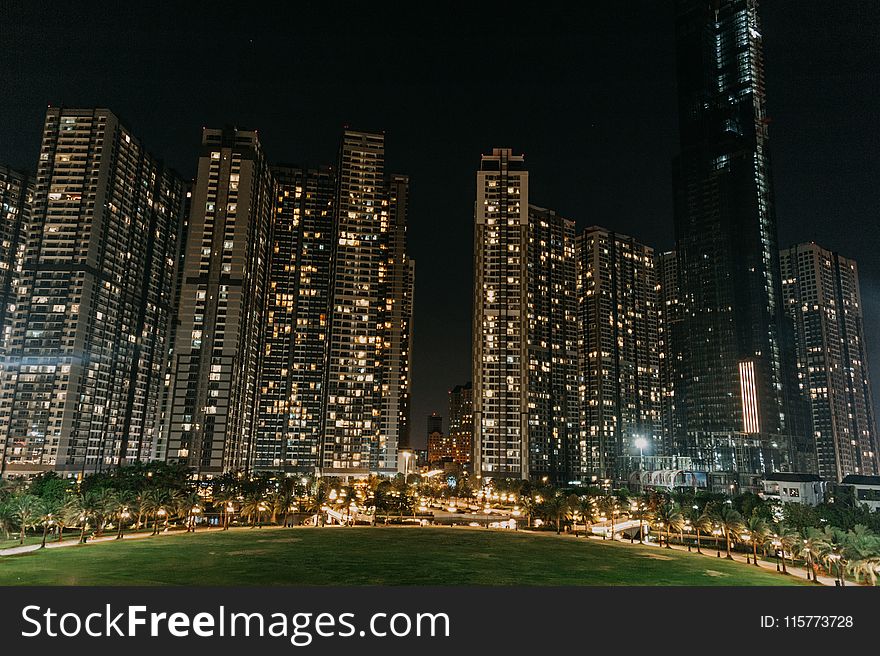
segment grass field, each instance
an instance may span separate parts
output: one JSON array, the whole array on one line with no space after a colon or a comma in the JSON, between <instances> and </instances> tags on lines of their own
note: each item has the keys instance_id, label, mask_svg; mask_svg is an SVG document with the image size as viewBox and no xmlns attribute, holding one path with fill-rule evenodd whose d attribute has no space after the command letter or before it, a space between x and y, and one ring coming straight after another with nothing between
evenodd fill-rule
<instances>
[{"instance_id":1,"label":"grass field","mask_svg":"<svg viewBox=\"0 0 880 656\"><path fill-rule=\"evenodd\" d=\"M805 582L716 557L615 542L578 539L567 536L461 528L376 527L372 528L272 528L201 532L195 535L168 535L145 539L74 546L0 558L0 585L529 585L797 585Z\"/></svg>"}]
</instances>

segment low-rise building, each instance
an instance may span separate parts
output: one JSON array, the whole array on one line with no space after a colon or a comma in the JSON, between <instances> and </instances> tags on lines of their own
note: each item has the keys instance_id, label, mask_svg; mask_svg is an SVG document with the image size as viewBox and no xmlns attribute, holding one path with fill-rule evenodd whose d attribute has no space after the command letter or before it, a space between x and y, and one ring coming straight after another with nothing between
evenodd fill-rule
<instances>
[{"instance_id":1,"label":"low-rise building","mask_svg":"<svg viewBox=\"0 0 880 656\"><path fill-rule=\"evenodd\" d=\"M852 488L854 500L859 505L866 505L873 511L880 511L880 476L874 476L851 474L844 477L841 483L841 486Z\"/></svg>"},{"instance_id":2,"label":"low-rise building","mask_svg":"<svg viewBox=\"0 0 880 656\"><path fill-rule=\"evenodd\" d=\"M818 475L812 474L774 472L766 475L762 481L763 487L762 495L765 499L780 501L784 503L800 503L815 506L824 501L827 488L827 482L822 480Z\"/></svg>"}]
</instances>

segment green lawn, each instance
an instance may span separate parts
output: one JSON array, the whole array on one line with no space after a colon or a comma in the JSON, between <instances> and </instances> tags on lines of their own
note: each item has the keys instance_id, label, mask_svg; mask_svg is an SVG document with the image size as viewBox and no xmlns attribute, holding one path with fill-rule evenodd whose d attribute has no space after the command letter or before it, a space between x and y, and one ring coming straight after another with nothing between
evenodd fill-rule
<instances>
[{"instance_id":1,"label":"green lawn","mask_svg":"<svg viewBox=\"0 0 880 656\"><path fill-rule=\"evenodd\" d=\"M199 532L194 535L170 535L119 542L100 543L0 557L0 585L456 585L796 585L805 583L798 579L709 556L622 543L580 539L564 536L463 528L367 527L363 528L273 528Z\"/></svg>"}]
</instances>

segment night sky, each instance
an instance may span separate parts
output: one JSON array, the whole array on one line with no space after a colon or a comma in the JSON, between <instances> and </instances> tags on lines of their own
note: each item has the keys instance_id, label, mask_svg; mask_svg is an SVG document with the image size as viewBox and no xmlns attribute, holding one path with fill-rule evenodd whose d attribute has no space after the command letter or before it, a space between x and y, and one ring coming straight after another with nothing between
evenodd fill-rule
<instances>
[{"instance_id":1,"label":"night sky","mask_svg":"<svg viewBox=\"0 0 880 656\"><path fill-rule=\"evenodd\" d=\"M195 175L201 127L229 124L258 129L270 160L306 164L333 163L342 126L386 130L386 169L411 175L409 251L417 261L413 379L413 435L416 446L424 442L425 418L433 409L446 416L446 390L470 379L473 205L480 154L500 145L524 153L530 174L530 200L577 220L579 227L601 224L664 250L673 247L671 159L678 148L672 2L585 2L573 9L538 2L527 15L515 5L411 2L404 9L375 2L317 8L318 2L286 3L284 9L250 3L133 3L126 9L94 3L6 2L0 26L0 161L25 170L34 170L46 105L110 107L152 151L188 177ZM873 0L767 2L763 10L769 115L780 246L811 239L859 262L875 394L880 398L880 163L880 3Z\"/></svg>"}]
</instances>

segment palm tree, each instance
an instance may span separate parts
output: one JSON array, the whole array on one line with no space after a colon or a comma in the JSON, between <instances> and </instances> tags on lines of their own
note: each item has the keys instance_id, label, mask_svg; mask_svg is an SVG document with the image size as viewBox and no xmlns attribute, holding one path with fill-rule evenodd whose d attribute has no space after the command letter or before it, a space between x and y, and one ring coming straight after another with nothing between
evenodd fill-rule
<instances>
[{"instance_id":1,"label":"palm tree","mask_svg":"<svg viewBox=\"0 0 880 656\"><path fill-rule=\"evenodd\" d=\"M195 491L190 491L179 494L175 500L176 509L178 516L184 520L186 532L195 532L195 510L200 508L201 498L199 494Z\"/></svg>"},{"instance_id":2,"label":"palm tree","mask_svg":"<svg viewBox=\"0 0 880 656\"><path fill-rule=\"evenodd\" d=\"M595 520L595 511L592 499L588 496L579 497L576 508L584 524L585 537L589 537L590 530L590 526Z\"/></svg>"},{"instance_id":3,"label":"palm tree","mask_svg":"<svg viewBox=\"0 0 880 656\"><path fill-rule=\"evenodd\" d=\"M531 528L532 522L532 517L538 504L533 496L529 495L523 495L520 499L520 504L522 507L522 511L525 512L527 519L527 528Z\"/></svg>"},{"instance_id":4,"label":"palm tree","mask_svg":"<svg viewBox=\"0 0 880 656\"><path fill-rule=\"evenodd\" d=\"M835 576L837 585L845 586L845 578L844 574L847 562L848 553L847 544L848 542L846 533L832 526L825 526L822 531L823 537L823 551L821 555L822 560L831 575Z\"/></svg>"},{"instance_id":5,"label":"palm tree","mask_svg":"<svg viewBox=\"0 0 880 656\"><path fill-rule=\"evenodd\" d=\"M96 529L95 536L102 536L104 528L107 523L107 519L113 516L115 507L117 503L115 490L108 488L104 488L95 494L95 512L94 516L96 524Z\"/></svg>"},{"instance_id":6,"label":"palm tree","mask_svg":"<svg viewBox=\"0 0 880 656\"><path fill-rule=\"evenodd\" d=\"M289 524L289 516L296 499L294 487L291 479L285 479L277 493L273 496L272 505L273 515L281 514L282 518L282 526L286 528Z\"/></svg>"},{"instance_id":7,"label":"palm tree","mask_svg":"<svg viewBox=\"0 0 880 656\"><path fill-rule=\"evenodd\" d=\"M870 585L876 585L877 575L880 570L880 538L867 529L864 525L858 524L841 538L841 556L838 571L844 570L849 572L859 581L863 576ZM844 582L844 577L840 575L841 586Z\"/></svg>"},{"instance_id":8,"label":"palm tree","mask_svg":"<svg viewBox=\"0 0 880 656\"><path fill-rule=\"evenodd\" d=\"M792 552L799 538L799 534L794 529L783 523L778 523L775 537L782 560L782 572L787 575L786 558L786 551Z\"/></svg>"},{"instance_id":9,"label":"palm tree","mask_svg":"<svg viewBox=\"0 0 880 656\"><path fill-rule=\"evenodd\" d=\"M255 527L259 518L261 522L263 513L267 508L260 494L256 493L247 496L242 503L240 511L241 515L250 520L251 529Z\"/></svg>"},{"instance_id":10,"label":"palm tree","mask_svg":"<svg viewBox=\"0 0 880 656\"><path fill-rule=\"evenodd\" d=\"M759 547L763 549L769 539L770 531L765 520L754 511L746 523L745 528L748 532L752 544L754 565L759 567L757 554Z\"/></svg>"},{"instance_id":11,"label":"palm tree","mask_svg":"<svg viewBox=\"0 0 880 656\"><path fill-rule=\"evenodd\" d=\"M561 519L568 509L568 500L564 494L558 492L544 501L544 509L548 516L555 518L556 531L557 535L561 533Z\"/></svg>"},{"instance_id":12,"label":"palm tree","mask_svg":"<svg viewBox=\"0 0 880 656\"><path fill-rule=\"evenodd\" d=\"M4 539L8 540L12 531L14 519L14 513L10 501L6 499L0 498L0 529L2 529L4 535Z\"/></svg>"},{"instance_id":13,"label":"palm tree","mask_svg":"<svg viewBox=\"0 0 880 656\"><path fill-rule=\"evenodd\" d=\"M351 514L351 504L356 503L357 497L357 493L354 487L350 485L346 485L341 492L341 496L344 500L344 504L346 513L346 524L353 525ZM417 496L417 493L414 485L408 485L407 488L409 492ZM418 505L415 498L413 501L413 516L415 516L415 507Z\"/></svg>"},{"instance_id":14,"label":"palm tree","mask_svg":"<svg viewBox=\"0 0 880 656\"><path fill-rule=\"evenodd\" d=\"M145 492L142 497L141 508L148 520L152 518L153 529L151 535L159 535L159 518L164 515L167 519L168 511L168 507L171 501L171 496L167 490L159 488L153 488Z\"/></svg>"},{"instance_id":15,"label":"palm tree","mask_svg":"<svg viewBox=\"0 0 880 656\"><path fill-rule=\"evenodd\" d=\"M726 542L726 558L732 560L731 548L734 535L743 530L743 520L742 515L728 504L723 504L717 513L715 518L720 527Z\"/></svg>"},{"instance_id":16,"label":"palm tree","mask_svg":"<svg viewBox=\"0 0 880 656\"><path fill-rule=\"evenodd\" d=\"M223 489L214 493L212 497L213 504L215 508L219 508L220 512L220 521L222 525L222 530L228 530L232 513L234 508L233 504L236 499L236 495L229 489Z\"/></svg>"},{"instance_id":17,"label":"palm tree","mask_svg":"<svg viewBox=\"0 0 880 656\"><path fill-rule=\"evenodd\" d=\"M600 509L610 518L611 524L611 539L614 540L615 532L615 515L619 508L619 501L612 491L601 498L600 503Z\"/></svg>"},{"instance_id":18,"label":"palm tree","mask_svg":"<svg viewBox=\"0 0 880 656\"><path fill-rule=\"evenodd\" d=\"M88 492L70 495L64 507L64 511L67 523L72 526L80 526L80 532L79 543L86 543L86 531L91 520L96 520L101 511L101 505L99 497L93 492Z\"/></svg>"},{"instance_id":19,"label":"palm tree","mask_svg":"<svg viewBox=\"0 0 880 656\"><path fill-rule=\"evenodd\" d=\"M54 518L54 523L56 527L56 534L55 541L60 543L63 539L63 530L68 526L69 516L67 510L67 503L71 495L70 493L65 494L64 498L56 501L57 506Z\"/></svg>"},{"instance_id":20,"label":"palm tree","mask_svg":"<svg viewBox=\"0 0 880 656\"><path fill-rule=\"evenodd\" d=\"M659 505L655 512L654 519L661 529L665 529L665 535L666 547L671 549L670 540L670 534L672 530L679 531L684 527L684 518L681 512L678 504L673 501L665 501Z\"/></svg>"},{"instance_id":21,"label":"palm tree","mask_svg":"<svg viewBox=\"0 0 880 656\"><path fill-rule=\"evenodd\" d=\"M108 499L107 512L109 516L115 519L117 526L116 539L122 539L124 535L124 528L126 521L131 515L130 510L135 501L134 496L130 491L120 491L115 493Z\"/></svg>"},{"instance_id":22,"label":"palm tree","mask_svg":"<svg viewBox=\"0 0 880 656\"><path fill-rule=\"evenodd\" d=\"M43 534L40 549L45 548L48 532L51 525L56 524L60 514L61 504L55 499L50 497L42 500L40 507L40 522L43 527Z\"/></svg>"},{"instance_id":23,"label":"palm tree","mask_svg":"<svg viewBox=\"0 0 880 656\"><path fill-rule=\"evenodd\" d=\"M40 498L34 495L25 493L12 496L11 505L13 516L19 527L20 535L19 544L23 544L26 530L28 528L35 527L39 522L42 516L42 504Z\"/></svg>"},{"instance_id":24,"label":"palm tree","mask_svg":"<svg viewBox=\"0 0 880 656\"><path fill-rule=\"evenodd\" d=\"M830 549L830 545L825 540L825 534L812 527L807 527L801 533L801 540L795 543L795 548L797 553L804 558L807 575L807 580L812 580L817 583L817 570L819 562Z\"/></svg>"},{"instance_id":25,"label":"palm tree","mask_svg":"<svg viewBox=\"0 0 880 656\"><path fill-rule=\"evenodd\" d=\"M323 479L319 479L316 483L310 499L309 508L309 512L314 513L323 527L324 521L323 509L329 498L329 493L327 484Z\"/></svg>"},{"instance_id":26,"label":"palm tree","mask_svg":"<svg viewBox=\"0 0 880 656\"><path fill-rule=\"evenodd\" d=\"M711 533L713 524L712 519L712 515L707 507L702 510L704 511L696 513L696 517L694 520L694 529L697 533L697 553L703 553L700 541L700 537L702 533Z\"/></svg>"}]
</instances>

